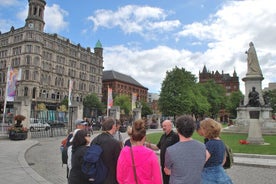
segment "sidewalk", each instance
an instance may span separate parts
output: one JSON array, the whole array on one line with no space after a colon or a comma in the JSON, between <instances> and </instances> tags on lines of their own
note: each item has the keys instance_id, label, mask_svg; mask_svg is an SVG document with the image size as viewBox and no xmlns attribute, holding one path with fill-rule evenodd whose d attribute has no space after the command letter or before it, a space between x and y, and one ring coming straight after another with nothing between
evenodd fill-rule
<instances>
[{"instance_id":1,"label":"sidewalk","mask_svg":"<svg viewBox=\"0 0 276 184\"><path fill-rule=\"evenodd\" d=\"M39 143L39 142L35 140L13 141L12 141L8 139L0 139L0 145L1 149L0 154L0 166L1 170L0 175L1 181L0 179L0 184L5 184L9 183L14 184L20 184L24 183L29 184L51 184L43 178L32 169L27 163L25 159L25 152L33 146Z\"/></svg>"},{"instance_id":2,"label":"sidewalk","mask_svg":"<svg viewBox=\"0 0 276 184\"><path fill-rule=\"evenodd\" d=\"M5 184L9 183L16 184L20 184L24 183L31 184L52 184L43 178L28 165L25 159L25 154L28 149L37 144L39 144L39 141L35 140L13 141L6 139L0 139L0 145L1 149L0 154L0 165L1 169L0 176L1 179L0 184ZM276 156L262 155L237 154L236 154L234 154L234 164L239 165L243 165L257 167L276 168Z\"/></svg>"}]
</instances>

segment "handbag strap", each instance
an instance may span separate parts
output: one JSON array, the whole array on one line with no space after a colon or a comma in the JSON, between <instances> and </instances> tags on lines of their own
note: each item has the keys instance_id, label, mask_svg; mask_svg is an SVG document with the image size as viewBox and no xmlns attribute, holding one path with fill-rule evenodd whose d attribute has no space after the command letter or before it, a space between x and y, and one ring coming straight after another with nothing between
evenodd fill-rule
<instances>
[{"instance_id":1,"label":"handbag strap","mask_svg":"<svg viewBox=\"0 0 276 184\"><path fill-rule=\"evenodd\" d=\"M132 163L134 175L134 177L136 184L138 184L136 172L136 167L135 166L133 153L132 146L131 144L130 149L132 159Z\"/></svg>"}]
</instances>

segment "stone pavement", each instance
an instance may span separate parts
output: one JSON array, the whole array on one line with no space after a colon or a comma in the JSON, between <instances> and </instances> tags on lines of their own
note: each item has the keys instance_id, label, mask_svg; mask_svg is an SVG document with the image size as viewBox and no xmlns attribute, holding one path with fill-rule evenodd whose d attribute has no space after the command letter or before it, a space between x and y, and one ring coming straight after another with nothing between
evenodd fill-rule
<instances>
[{"instance_id":1,"label":"stone pavement","mask_svg":"<svg viewBox=\"0 0 276 184\"><path fill-rule=\"evenodd\" d=\"M51 155L57 159L60 159L60 155L56 155L51 153L51 149L45 149L41 151L41 147L36 147L41 145L43 146L43 142L47 142L52 144L49 146L56 145L56 152L58 152L58 145L62 139L62 137L57 138L31 139L20 141L13 141L6 139L0 139L0 149L1 147L0 156L0 169L1 167L0 176L0 184L8 184L6 183L15 184L20 184L24 183L29 184L43 184L64 183L64 180L56 181L51 182L46 180L46 175L52 174L61 175L64 179L65 173L63 168L60 173L50 168L48 170L44 168L40 168L40 170L33 170L30 165L33 164L38 164L36 163L27 163L26 158L26 152L33 151L29 148L37 148L37 153L30 154L33 156L40 154L44 154L44 158L38 157L39 160L35 162L49 162L49 165L53 165L51 157L47 158L45 155ZM242 165L258 167L269 168L276 168L276 156L253 155L243 154L234 154L234 165ZM59 171L62 165L59 163L54 163L59 167ZM41 173L45 174L43 178Z\"/></svg>"}]
</instances>

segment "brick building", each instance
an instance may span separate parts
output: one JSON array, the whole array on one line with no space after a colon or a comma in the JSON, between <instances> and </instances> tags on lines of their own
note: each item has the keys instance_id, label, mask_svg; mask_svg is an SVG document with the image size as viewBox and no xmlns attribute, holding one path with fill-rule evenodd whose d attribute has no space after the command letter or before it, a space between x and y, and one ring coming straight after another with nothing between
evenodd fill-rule
<instances>
[{"instance_id":1,"label":"brick building","mask_svg":"<svg viewBox=\"0 0 276 184\"><path fill-rule=\"evenodd\" d=\"M210 80L214 80L215 82L216 83L221 85L225 88L226 92L226 95L230 95L231 93L235 91L239 91L239 78L237 75L236 71L234 69L233 76L229 76L231 75L222 71L222 73L219 73L217 70L216 72L212 71L213 72L207 71L207 69L205 65L204 66L202 72L199 72L199 83L203 83L208 81Z\"/></svg>"},{"instance_id":2,"label":"brick building","mask_svg":"<svg viewBox=\"0 0 276 184\"><path fill-rule=\"evenodd\" d=\"M137 93L137 100L147 102L148 88L145 87L138 82L130 76L117 72L113 70L109 70L107 71L103 71L103 82L102 80L103 86L102 90L103 94L103 103L105 103L106 105L107 99L107 91L108 87L113 89L112 90L113 98L117 96L117 95L121 95L123 94L129 96L130 101L132 97L132 93Z\"/></svg>"}]
</instances>

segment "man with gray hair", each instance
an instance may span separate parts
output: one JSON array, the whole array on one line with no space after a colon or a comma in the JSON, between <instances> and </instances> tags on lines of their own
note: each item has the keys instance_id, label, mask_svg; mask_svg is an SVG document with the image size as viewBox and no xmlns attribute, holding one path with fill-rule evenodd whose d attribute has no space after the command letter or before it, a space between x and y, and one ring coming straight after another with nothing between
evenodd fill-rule
<instances>
[{"instance_id":1,"label":"man with gray hair","mask_svg":"<svg viewBox=\"0 0 276 184\"><path fill-rule=\"evenodd\" d=\"M162 128L164 132L156 146L155 144L146 143L146 146L151 149L156 151L160 149L160 162L162 174L163 180L163 184L169 184L169 177L171 177L164 172L165 153L167 148L172 145L178 142L179 142L179 136L173 130L173 123L169 120L164 120L162 123Z\"/></svg>"},{"instance_id":2,"label":"man with gray hair","mask_svg":"<svg viewBox=\"0 0 276 184\"><path fill-rule=\"evenodd\" d=\"M113 135L115 134L116 130L116 120L113 118L107 118L102 124L102 133L95 137L91 143L92 146L92 144L96 144L100 145L103 150L101 157L105 165L108 169L108 173L106 178L103 184L117 184L116 174L117 162L121 149L121 147L119 141L114 138Z\"/></svg>"}]
</instances>

